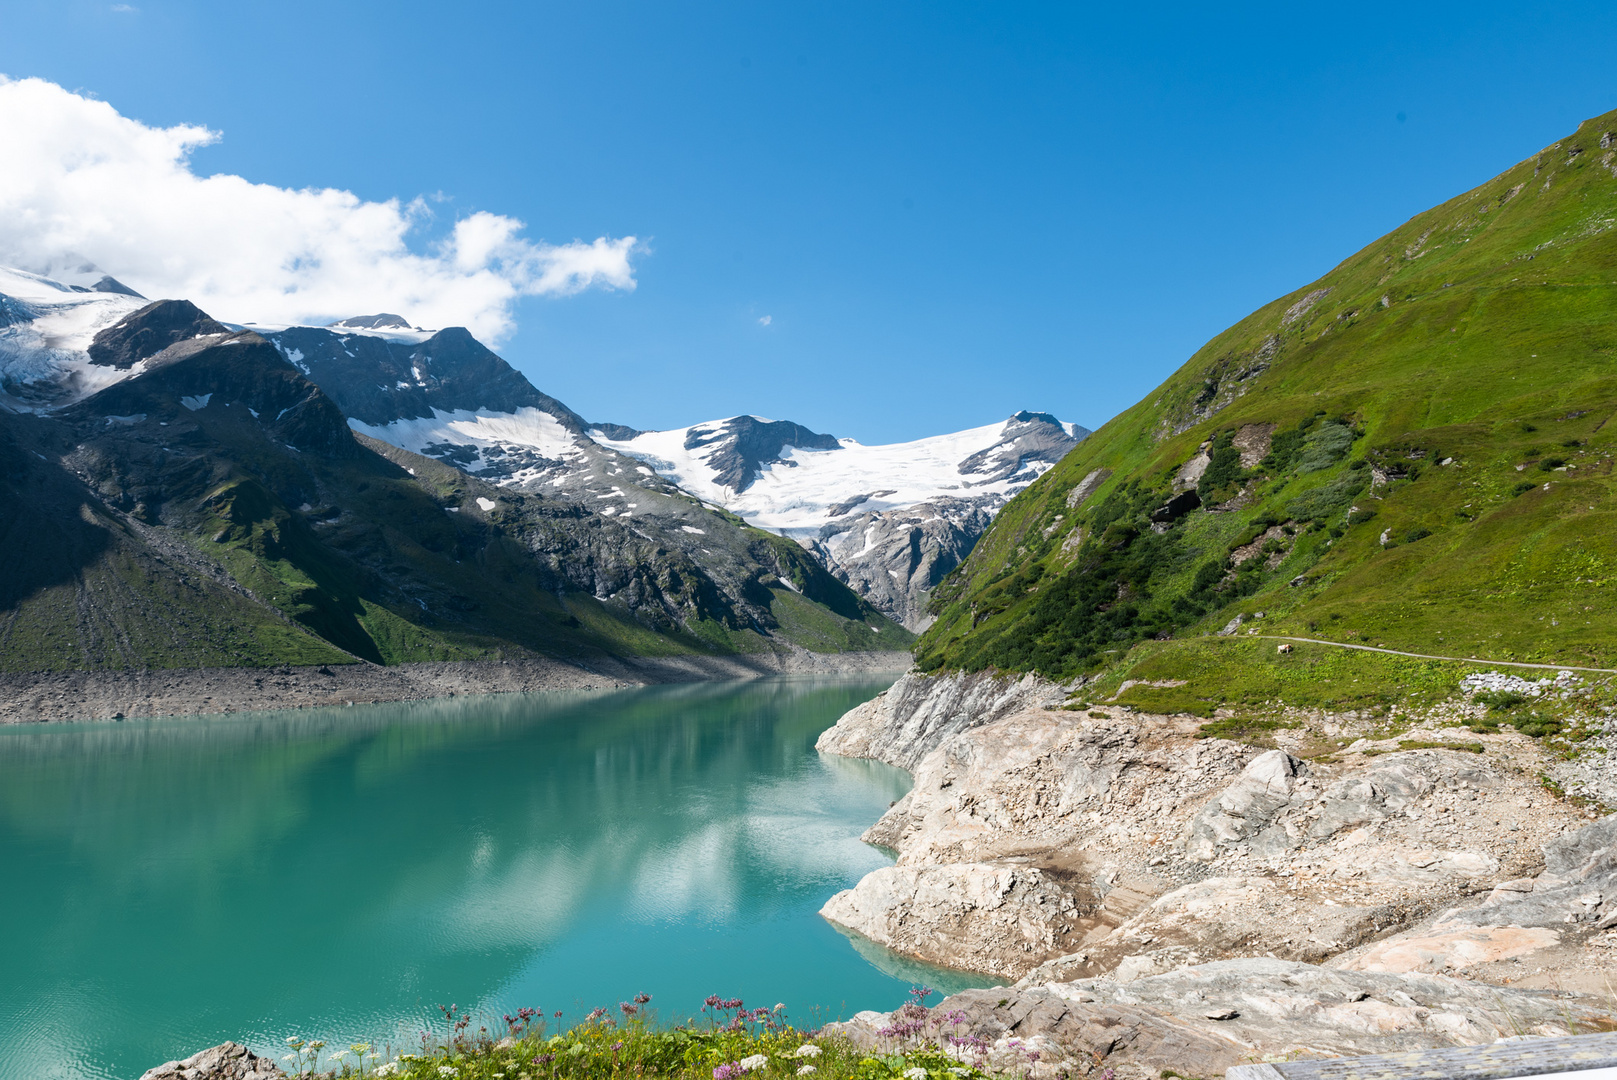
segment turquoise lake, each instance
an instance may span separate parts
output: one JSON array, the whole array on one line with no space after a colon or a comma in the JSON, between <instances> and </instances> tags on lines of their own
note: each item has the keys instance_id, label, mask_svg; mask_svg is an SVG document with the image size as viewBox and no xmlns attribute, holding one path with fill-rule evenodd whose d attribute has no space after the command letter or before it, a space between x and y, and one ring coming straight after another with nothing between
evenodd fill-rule
<instances>
[{"instance_id":1,"label":"turquoise lake","mask_svg":"<svg viewBox=\"0 0 1617 1080\"><path fill-rule=\"evenodd\" d=\"M135 1078L147 1068L230 1038L278 1055L288 1035L409 1048L449 1002L491 1018L525 1005L566 1013L564 1023L646 991L663 1019L691 1015L711 993L787 1008L799 1027L900 1003L915 980L946 990L989 982L909 965L824 923L816 912L828 897L890 859L857 838L911 783L902 770L817 754L817 734L892 678L781 678L583 694L504 695L396 705L0 729L0 1079Z\"/></svg>"}]
</instances>

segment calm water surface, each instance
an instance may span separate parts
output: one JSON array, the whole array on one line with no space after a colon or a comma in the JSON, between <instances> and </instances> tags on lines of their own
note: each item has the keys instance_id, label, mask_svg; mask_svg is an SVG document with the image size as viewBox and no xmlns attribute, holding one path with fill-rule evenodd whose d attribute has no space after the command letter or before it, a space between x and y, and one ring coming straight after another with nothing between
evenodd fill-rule
<instances>
[{"instance_id":1,"label":"calm water surface","mask_svg":"<svg viewBox=\"0 0 1617 1080\"><path fill-rule=\"evenodd\" d=\"M910 783L903 771L815 753L816 735L891 679L780 679L586 694L541 694L229 717L0 729L0 1078L135 1078L148 1067L232 1037L271 1052L290 1034L408 1047L439 1002L497 1013L529 1004L569 1017L648 991L664 1017L692 1013L710 992L787 1008L799 1024L899 1004L913 979L948 990L977 982L905 964L866 943L854 944L815 914L826 898L888 860L856 838Z\"/></svg>"}]
</instances>

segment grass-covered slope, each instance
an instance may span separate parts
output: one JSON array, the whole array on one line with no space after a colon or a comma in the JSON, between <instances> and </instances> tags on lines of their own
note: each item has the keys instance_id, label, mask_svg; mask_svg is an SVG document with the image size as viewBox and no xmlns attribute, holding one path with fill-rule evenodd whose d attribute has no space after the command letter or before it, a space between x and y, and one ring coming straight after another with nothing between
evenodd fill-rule
<instances>
[{"instance_id":1,"label":"grass-covered slope","mask_svg":"<svg viewBox=\"0 0 1617 1080\"><path fill-rule=\"evenodd\" d=\"M936 592L937 621L916 647L922 668L1033 670L1063 678L1121 661L1135 644L1148 640L1153 679L1232 641L1205 638L1239 615L1264 617L1241 628L1448 655L1617 667L1617 496L1611 471L1617 407L1617 113L1612 113L1366 247L1318 280L1264 307L1213 339L1146 399L1104 426L1001 512L969 558Z\"/></svg>"}]
</instances>

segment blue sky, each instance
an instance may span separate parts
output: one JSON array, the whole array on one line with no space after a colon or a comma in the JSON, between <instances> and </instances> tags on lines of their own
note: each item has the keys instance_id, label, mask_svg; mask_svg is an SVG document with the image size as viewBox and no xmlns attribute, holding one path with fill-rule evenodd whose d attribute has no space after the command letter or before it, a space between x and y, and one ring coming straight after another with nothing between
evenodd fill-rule
<instances>
[{"instance_id":1,"label":"blue sky","mask_svg":"<svg viewBox=\"0 0 1617 1080\"><path fill-rule=\"evenodd\" d=\"M543 389L592 419L663 428L748 411L871 442L900 440L991 422L1019 408L1040 408L1093 427L1143 396L1208 338L1255 307L1306 282L1413 214L1484 180L1617 103L1607 44L1617 39L1617 5L1454 4L1354 8L956 4L349 3L7 0L0 43L0 74L39 77L99 98L147 125L204 124L224 137L192 154L193 168L291 188L336 186L371 201L428 195L434 216L413 241L423 245L477 210L520 218L533 241L636 236L635 287L520 299L503 353Z\"/></svg>"}]
</instances>

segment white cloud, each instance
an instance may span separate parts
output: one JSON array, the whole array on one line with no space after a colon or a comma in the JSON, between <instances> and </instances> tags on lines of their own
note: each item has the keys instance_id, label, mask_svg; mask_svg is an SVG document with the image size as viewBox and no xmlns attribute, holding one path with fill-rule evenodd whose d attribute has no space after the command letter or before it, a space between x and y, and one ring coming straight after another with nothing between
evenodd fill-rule
<instances>
[{"instance_id":1,"label":"white cloud","mask_svg":"<svg viewBox=\"0 0 1617 1080\"><path fill-rule=\"evenodd\" d=\"M462 324L482 339L497 341L513 329L512 305L523 296L564 296L594 287L631 290L636 286L630 257L640 250L635 236L553 245L524 238L522 221L482 211L460 219L441 242L412 249L410 239L430 215L424 200L369 202L340 189L285 189L226 174L202 177L191 170L190 152L220 139L219 133L195 125L154 128L120 115L113 107L36 78L12 80L0 75L0 129L6 136L0 159L0 263L40 270L72 260L89 261L150 297L188 298L219 319L264 323L317 322L389 310L427 328Z\"/></svg>"},{"instance_id":2,"label":"white cloud","mask_svg":"<svg viewBox=\"0 0 1617 1080\"><path fill-rule=\"evenodd\" d=\"M128 14L138 13L139 9L127 3L119 3L111 5L111 10L116 13L130 13Z\"/></svg>"},{"instance_id":3,"label":"white cloud","mask_svg":"<svg viewBox=\"0 0 1617 1080\"><path fill-rule=\"evenodd\" d=\"M772 315L766 315L758 318L758 324L761 326L769 326L772 322Z\"/></svg>"}]
</instances>

